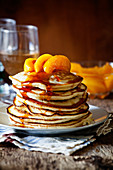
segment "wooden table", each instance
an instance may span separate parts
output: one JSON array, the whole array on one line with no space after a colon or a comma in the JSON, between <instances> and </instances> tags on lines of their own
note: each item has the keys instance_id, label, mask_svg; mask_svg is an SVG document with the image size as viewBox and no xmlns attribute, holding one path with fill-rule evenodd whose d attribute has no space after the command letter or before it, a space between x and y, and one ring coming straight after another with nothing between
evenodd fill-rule
<instances>
[{"instance_id":1,"label":"wooden table","mask_svg":"<svg viewBox=\"0 0 113 170\"><path fill-rule=\"evenodd\" d=\"M88 168L93 170L94 169L112 169L113 167L113 132L110 132L110 133L104 136L102 136L98 137L96 141L88 146L76 152L71 156L65 156L61 154L57 154L45 153L33 151L21 150L23 149L18 148L12 144L8 143L4 143L0 144L0 169L5 170L13 170L11 169L17 170L21 169L22 170L33 170L37 169L40 170L47 170L45 169L52 170L65 170L82 169L86 169ZM94 99L87 101L91 104L105 108L109 113L113 113L113 95L112 93L109 97L103 100L98 99Z\"/></svg>"}]
</instances>

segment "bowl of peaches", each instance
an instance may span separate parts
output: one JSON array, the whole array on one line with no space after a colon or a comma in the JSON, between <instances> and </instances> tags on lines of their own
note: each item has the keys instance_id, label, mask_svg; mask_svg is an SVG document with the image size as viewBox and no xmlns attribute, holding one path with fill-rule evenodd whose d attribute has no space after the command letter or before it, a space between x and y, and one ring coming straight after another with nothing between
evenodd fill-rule
<instances>
[{"instance_id":1,"label":"bowl of peaches","mask_svg":"<svg viewBox=\"0 0 113 170\"><path fill-rule=\"evenodd\" d=\"M71 62L71 72L75 74L80 75L82 78L83 76L83 83L87 86L87 90L89 94L89 97L93 99L94 98L98 98L102 99L109 95L112 91L113 93L113 62L97 61L85 61L81 62L78 63L76 62Z\"/></svg>"}]
</instances>

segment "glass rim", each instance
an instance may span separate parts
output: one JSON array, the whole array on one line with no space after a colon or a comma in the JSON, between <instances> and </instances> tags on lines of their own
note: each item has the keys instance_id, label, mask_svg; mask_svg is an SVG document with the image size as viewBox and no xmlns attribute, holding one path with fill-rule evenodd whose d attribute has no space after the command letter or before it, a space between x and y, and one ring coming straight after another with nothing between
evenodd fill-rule
<instances>
[{"instance_id":1,"label":"glass rim","mask_svg":"<svg viewBox=\"0 0 113 170\"><path fill-rule=\"evenodd\" d=\"M31 30L38 31L38 27L34 25L16 25L14 30L5 28L1 28L2 33L3 32L10 33L8 32L12 33L21 32L22 33L29 32L29 30ZM19 29L20 27L20 31Z\"/></svg>"},{"instance_id":2,"label":"glass rim","mask_svg":"<svg viewBox=\"0 0 113 170\"><path fill-rule=\"evenodd\" d=\"M16 21L14 19L6 18L0 18L0 21L4 21L2 22L6 21L10 23L15 23L16 25Z\"/></svg>"}]
</instances>

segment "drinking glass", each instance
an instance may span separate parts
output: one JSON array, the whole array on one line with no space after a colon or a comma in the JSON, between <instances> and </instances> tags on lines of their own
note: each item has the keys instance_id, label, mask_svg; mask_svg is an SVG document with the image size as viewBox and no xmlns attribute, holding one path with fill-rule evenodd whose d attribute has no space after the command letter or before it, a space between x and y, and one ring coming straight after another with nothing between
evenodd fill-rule
<instances>
[{"instance_id":1,"label":"drinking glass","mask_svg":"<svg viewBox=\"0 0 113 170\"><path fill-rule=\"evenodd\" d=\"M16 21L14 19L4 18L0 18L0 29L1 27L4 28L11 30L15 29L16 25Z\"/></svg>"},{"instance_id":2,"label":"drinking glass","mask_svg":"<svg viewBox=\"0 0 113 170\"><path fill-rule=\"evenodd\" d=\"M7 74L4 69L4 67L1 61L0 62L0 99L1 97L2 96L7 93L8 93L8 84L6 83L8 79L6 78L7 76L6 77ZM6 18L0 18L0 29L4 28L10 30L15 30L16 26L16 21L12 19ZM0 40L1 38L1 31L0 33ZM0 42L0 48L1 46L1 40Z\"/></svg>"},{"instance_id":3,"label":"drinking glass","mask_svg":"<svg viewBox=\"0 0 113 170\"><path fill-rule=\"evenodd\" d=\"M18 73L19 72L23 71L23 69L24 61L28 58L37 58L39 55L39 48L38 33L38 29L36 26L30 25L17 25L15 31L14 29L12 30L4 28L2 29L1 27L0 34L1 34L0 41L1 46L0 47L0 59L2 62L4 67L7 74L8 75L13 75ZM14 98L13 94L11 97L12 87L10 91L9 89L9 95L5 96L4 97L5 102L12 102L13 97Z\"/></svg>"}]
</instances>

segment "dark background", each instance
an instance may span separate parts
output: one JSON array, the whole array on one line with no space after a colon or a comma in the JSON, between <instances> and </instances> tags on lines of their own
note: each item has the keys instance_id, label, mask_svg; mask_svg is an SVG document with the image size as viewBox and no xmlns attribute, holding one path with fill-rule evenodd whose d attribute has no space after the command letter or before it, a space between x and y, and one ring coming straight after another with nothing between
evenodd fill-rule
<instances>
[{"instance_id":1,"label":"dark background","mask_svg":"<svg viewBox=\"0 0 113 170\"><path fill-rule=\"evenodd\" d=\"M39 30L40 53L63 54L69 57L71 61L92 60L102 60L113 61L113 0L0 0L0 17L12 18L16 20L18 24L32 24L38 26Z\"/></svg>"}]
</instances>

